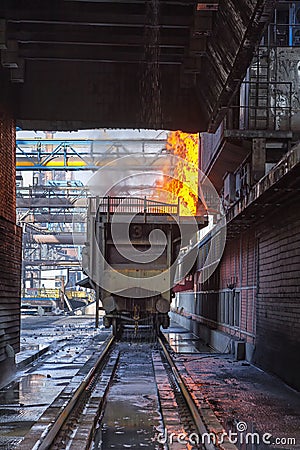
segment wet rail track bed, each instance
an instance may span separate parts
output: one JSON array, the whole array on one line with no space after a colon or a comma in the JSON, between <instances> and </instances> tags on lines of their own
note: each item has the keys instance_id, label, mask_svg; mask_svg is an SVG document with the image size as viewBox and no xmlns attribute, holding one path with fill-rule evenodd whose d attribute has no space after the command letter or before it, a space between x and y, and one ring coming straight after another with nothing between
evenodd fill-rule
<instances>
[{"instance_id":1,"label":"wet rail track bed","mask_svg":"<svg viewBox=\"0 0 300 450\"><path fill-rule=\"evenodd\" d=\"M130 340L116 341L111 337L102 346L98 356L94 355L80 372L84 376L79 386L74 379L62 392L45 412L17 448L24 450L31 449L39 450L52 449L106 449L142 448L157 449L209 449L220 448L231 450L237 448L229 442L217 447L208 442L202 442L200 436L210 432L207 422L203 421L197 405L190 394L187 386L181 377L174 363L167 342L162 335L154 342ZM213 427L215 433L224 433L224 429L212 412L209 417L209 422Z\"/></svg>"},{"instance_id":2,"label":"wet rail track bed","mask_svg":"<svg viewBox=\"0 0 300 450\"><path fill-rule=\"evenodd\" d=\"M141 448L172 450L214 449L233 450L297 449L297 445L275 445L251 442L251 437L259 432L261 437L267 431L276 437L279 429L271 428L272 422L276 425L281 415L282 422L286 427L284 431L285 436L297 436L297 394L292 392L283 394L274 380L246 362L236 361L229 355L219 354L208 347L195 336L183 329L172 328L159 337L128 334L116 339L102 331L92 339L77 361L78 367L70 379L61 380L59 394L53 389L53 401L48 407L43 404L40 409L37 401L33 409L39 417L31 422L26 422L27 436L9 442L5 449L34 450L57 449L83 450ZM238 435L245 438L247 432L252 432L248 445L243 441L231 442L227 435L238 432L241 424L247 425L248 429ZM262 379L269 385L269 394L262 394L258 387ZM273 402L270 394L270 386L273 382ZM291 402L284 408L285 399ZM251 381L256 384L256 391L251 385ZM247 372L252 380L248 381Z\"/></svg>"}]
</instances>

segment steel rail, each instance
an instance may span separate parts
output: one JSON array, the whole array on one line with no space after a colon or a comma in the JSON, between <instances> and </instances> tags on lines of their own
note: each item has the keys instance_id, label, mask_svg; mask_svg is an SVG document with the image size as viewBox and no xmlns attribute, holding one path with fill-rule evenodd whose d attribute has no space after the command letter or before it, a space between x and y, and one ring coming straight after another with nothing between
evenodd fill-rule
<instances>
[{"instance_id":1,"label":"steel rail","mask_svg":"<svg viewBox=\"0 0 300 450\"><path fill-rule=\"evenodd\" d=\"M65 422L68 418L76 405L81 396L88 386L93 378L99 367L103 362L105 358L108 354L115 340L115 336L112 336L107 343L104 349L96 363L85 377L66 406L57 418L46 435L37 448L39 450L46 450L50 448L54 440L58 434Z\"/></svg>"},{"instance_id":2,"label":"steel rail","mask_svg":"<svg viewBox=\"0 0 300 450\"><path fill-rule=\"evenodd\" d=\"M193 399L184 382L163 341L159 335L158 337L158 341L163 351L165 357L169 365L178 386L184 398L192 417L198 432L200 436L204 435L206 436L210 434L210 433L205 424ZM217 446L209 442L203 444L206 450L213 450L226 448L226 450L239 450L234 444L227 442L223 445Z\"/></svg>"}]
</instances>

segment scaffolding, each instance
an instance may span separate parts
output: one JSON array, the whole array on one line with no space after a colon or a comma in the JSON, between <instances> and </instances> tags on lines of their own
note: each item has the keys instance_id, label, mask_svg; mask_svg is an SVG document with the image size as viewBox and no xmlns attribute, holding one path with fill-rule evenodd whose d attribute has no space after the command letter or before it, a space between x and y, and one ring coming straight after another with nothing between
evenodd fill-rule
<instances>
[{"instance_id":1,"label":"scaffolding","mask_svg":"<svg viewBox=\"0 0 300 450\"><path fill-rule=\"evenodd\" d=\"M64 139L30 139L24 140L18 139L16 143L16 166L17 170L26 171L37 171L70 170L74 171L81 170L97 171L102 167L121 157L132 155L144 155L155 158L165 151L166 139L108 139L104 140Z\"/></svg>"}]
</instances>

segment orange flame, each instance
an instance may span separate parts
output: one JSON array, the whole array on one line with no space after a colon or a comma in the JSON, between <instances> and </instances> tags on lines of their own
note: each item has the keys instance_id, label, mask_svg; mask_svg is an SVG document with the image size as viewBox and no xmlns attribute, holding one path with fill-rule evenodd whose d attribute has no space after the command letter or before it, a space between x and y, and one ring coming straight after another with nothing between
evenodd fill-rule
<instances>
[{"instance_id":1,"label":"orange flame","mask_svg":"<svg viewBox=\"0 0 300 450\"><path fill-rule=\"evenodd\" d=\"M180 158L173 171L172 177L170 177L169 167L163 170L163 178L162 189L170 193L170 199L176 197L180 199L180 214L183 216L197 215L198 191L198 176L199 154L199 134L191 134L180 131L175 131L168 134L167 143L166 147L168 152Z\"/></svg>"}]
</instances>

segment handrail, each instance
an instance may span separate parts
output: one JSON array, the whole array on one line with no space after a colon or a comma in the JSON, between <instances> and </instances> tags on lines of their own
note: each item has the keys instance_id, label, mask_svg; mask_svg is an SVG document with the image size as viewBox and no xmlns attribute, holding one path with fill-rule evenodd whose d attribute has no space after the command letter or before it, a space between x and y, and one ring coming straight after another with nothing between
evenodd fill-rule
<instances>
[{"instance_id":1,"label":"handrail","mask_svg":"<svg viewBox=\"0 0 300 450\"><path fill-rule=\"evenodd\" d=\"M166 214L179 215L179 202L175 204L173 203L166 203L150 199L137 197L112 197L108 196L99 198L98 214L128 214L132 213L139 214Z\"/></svg>"}]
</instances>

